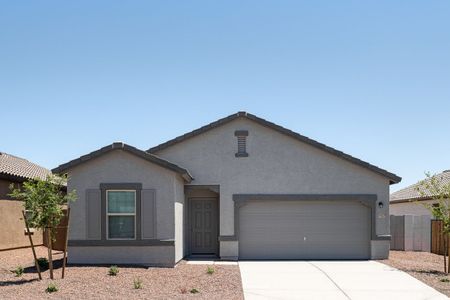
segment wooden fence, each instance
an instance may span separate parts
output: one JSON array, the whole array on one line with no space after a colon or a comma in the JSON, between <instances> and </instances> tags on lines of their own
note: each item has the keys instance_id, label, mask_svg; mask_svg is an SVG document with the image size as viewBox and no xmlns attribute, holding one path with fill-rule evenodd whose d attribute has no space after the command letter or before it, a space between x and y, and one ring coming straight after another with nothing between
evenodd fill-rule
<instances>
[{"instance_id":1,"label":"wooden fence","mask_svg":"<svg viewBox=\"0 0 450 300\"><path fill-rule=\"evenodd\" d=\"M431 223L431 252L436 254L443 255L444 253L444 238L442 234L442 228L443 226L442 221L436 220L432 220ZM448 249L449 249L447 253L450 253L450 248L448 236L445 239Z\"/></svg>"}]
</instances>

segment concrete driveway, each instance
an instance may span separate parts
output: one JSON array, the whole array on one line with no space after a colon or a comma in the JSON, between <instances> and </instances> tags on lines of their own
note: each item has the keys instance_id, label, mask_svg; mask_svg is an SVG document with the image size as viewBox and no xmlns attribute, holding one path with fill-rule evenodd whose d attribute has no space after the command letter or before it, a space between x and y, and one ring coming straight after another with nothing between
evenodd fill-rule
<instances>
[{"instance_id":1,"label":"concrete driveway","mask_svg":"<svg viewBox=\"0 0 450 300\"><path fill-rule=\"evenodd\" d=\"M404 272L374 261L239 261L245 299L343 299L393 299L397 300L404 299L448 299L447 297Z\"/></svg>"}]
</instances>

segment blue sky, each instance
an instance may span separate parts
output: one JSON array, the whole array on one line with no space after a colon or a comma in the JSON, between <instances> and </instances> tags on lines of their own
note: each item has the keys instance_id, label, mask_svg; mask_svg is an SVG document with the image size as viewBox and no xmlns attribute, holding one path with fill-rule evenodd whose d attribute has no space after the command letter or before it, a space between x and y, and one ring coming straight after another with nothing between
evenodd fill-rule
<instances>
[{"instance_id":1,"label":"blue sky","mask_svg":"<svg viewBox=\"0 0 450 300\"><path fill-rule=\"evenodd\" d=\"M145 149L240 110L245 110L402 176L403 182L390 188L396 190L423 178L423 171L440 172L450 166L450 1L128 1L33 1L2 1L0 13L0 116L2 131L0 150L23 157L50 168L117 140Z\"/></svg>"}]
</instances>

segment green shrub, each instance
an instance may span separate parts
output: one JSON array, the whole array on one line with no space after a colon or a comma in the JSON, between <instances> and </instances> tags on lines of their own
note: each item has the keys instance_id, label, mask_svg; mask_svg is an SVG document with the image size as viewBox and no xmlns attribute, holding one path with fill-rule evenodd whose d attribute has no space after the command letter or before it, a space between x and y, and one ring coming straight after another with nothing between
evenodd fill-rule
<instances>
[{"instance_id":1,"label":"green shrub","mask_svg":"<svg viewBox=\"0 0 450 300\"><path fill-rule=\"evenodd\" d=\"M114 266L111 266L108 272L109 275L111 276L115 276L119 273L119 269L116 265L112 265Z\"/></svg>"},{"instance_id":2,"label":"green shrub","mask_svg":"<svg viewBox=\"0 0 450 300\"><path fill-rule=\"evenodd\" d=\"M143 284L141 279L139 278L135 278L133 283L134 285L134 289L142 289Z\"/></svg>"},{"instance_id":3,"label":"green shrub","mask_svg":"<svg viewBox=\"0 0 450 300\"><path fill-rule=\"evenodd\" d=\"M49 283L49 284L45 291L48 293L50 293L57 292L58 290L57 286L53 283Z\"/></svg>"},{"instance_id":4,"label":"green shrub","mask_svg":"<svg viewBox=\"0 0 450 300\"><path fill-rule=\"evenodd\" d=\"M441 278L440 281L443 282L450 282L450 280L447 278Z\"/></svg>"},{"instance_id":5,"label":"green shrub","mask_svg":"<svg viewBox=\"0 0 450 300\"><path fill-rule=\"evenodd\" d=\"M12 271L15 275L16 277L20 277L22 276L24 272L24 268L22 266L18 266L17 268L16 266L16 269Z\"/></svg>"},{"instance_id":6,"label":"green shrub","mask_svg":"<svg viewBox=\"0 0 450 300\"><path fill-rule=\"evenodd\" d=\"M38 264L41 270L42 269L47 269L49 268L49 264L48 259L44 257L41 257L37 259Z\"/></svg>"},{"instance_id":7,"label":"green shrub","mask_svg":"<svg viewBox=\"0 0 450 300\"><path fill-rule=\"evenodd\" d=\"M19 187L12 184L10 186L10 196L15 199L24 201L24 207L27 212L26 219L29 227L44 230L51 227L50 232L52 240L55 241L56 228L60 222L64 214L63 210L65 205L71 201L75 201L76 197L75 191L61 192L66 189L67 181L67 176L46 175L48 176L44 179L34 178L26 181Z\"/></svg>"},{"instance_id":8,"label":"green shrub","mask_svg":"<svg viewBox=\"0 0 450 300\"><path fill-rule=\"evenodd\" d=\"M211 274L210 275L214 274L215 271L213 267L208 266L207 269L207 274Z\"/></svg>"},{"instance_id":9,"label":"green shrub","mask_svg":"<svg viewBox=\"0 0 450 300\"><path fill-rule=\"evenodd\" d=\"M194 288L190 290L190 293L195 294L200 293L198 292L200 291L195 288Z\"/></svg>"}]
</instances>

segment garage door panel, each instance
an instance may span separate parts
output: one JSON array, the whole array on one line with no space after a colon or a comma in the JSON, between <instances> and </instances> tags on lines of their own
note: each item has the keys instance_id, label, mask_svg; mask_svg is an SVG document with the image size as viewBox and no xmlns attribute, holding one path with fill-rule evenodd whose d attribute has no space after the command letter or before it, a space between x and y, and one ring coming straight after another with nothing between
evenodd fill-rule
<instances>
[{"instance_id":1,"label":"garage door panel","mask_svg":"<svg viewBox=\"0 0 450 300\"><path fill-rule=\"evenodd\" d=\"M247 204L241 207L239 213L239 255L241 259L367 259L370 255L370 209L358 202L354 201L262 201Z\"/></svg>"}]
</instances>

